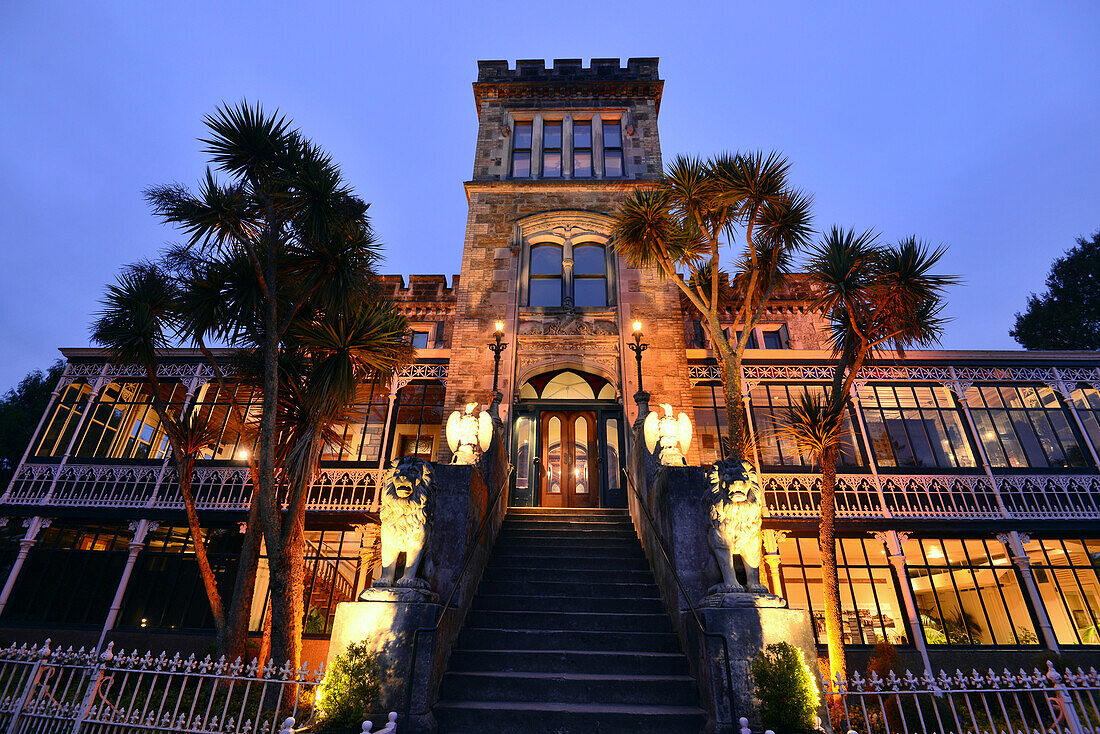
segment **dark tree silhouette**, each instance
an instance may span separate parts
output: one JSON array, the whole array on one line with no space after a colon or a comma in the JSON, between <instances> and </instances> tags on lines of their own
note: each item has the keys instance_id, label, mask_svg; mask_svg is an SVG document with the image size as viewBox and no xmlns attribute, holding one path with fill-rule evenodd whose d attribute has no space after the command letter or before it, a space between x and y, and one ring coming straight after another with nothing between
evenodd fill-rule
<instances>
[{"instance_id":1,"label":"dark tree silhouette","mask_svg":"<svg viewBox=\"0 0 1100 734\"><path fill-rule=\"evenodd\" d=\"M58 359L45 373L40 370L35 370L27 374L19 383L0 398L0 493L5 489L15 470L49 401L51 393L60 378L64 363Z\"/></svg>"},{"instance_id":2,"label":"dark tree silhouette","mask_svg":"<svg viewBox=\"0 0 1100 734\"><path fill-rule=\"evenodd\" d=\"M1100 350L1100 229L1089 239L1078 237L1076 245L1054 261L1046 281L1047 291L1041 295L1031 294L1024 313L1017 313L1014 328L1008 333L1027 350Z\"/></svg>"}]
</instances>

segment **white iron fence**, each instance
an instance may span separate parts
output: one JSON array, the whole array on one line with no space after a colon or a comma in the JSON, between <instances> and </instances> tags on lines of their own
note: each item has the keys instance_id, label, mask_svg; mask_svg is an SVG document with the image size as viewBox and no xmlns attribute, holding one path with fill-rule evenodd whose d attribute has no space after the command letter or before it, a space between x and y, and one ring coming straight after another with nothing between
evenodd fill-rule
<instances>
[{"instance_id":1,"label":"white iron fence","mask_svg":"<svg viewBox=\"0 0 1100 734\"><path fill-rule=\"evenodd\" d=\"M945 734L1056 734L1100 734L1100 674L1095 669L1058 672L1049 661L1047 672L1019 670L1015 675L1006 669L1001 673L972 671L969 675L957 670L953 676L941 670L936 678L928 674L917 676L908 671L900 677L892 672L884 679L875 673L866 678L855 673L847 683L833 683L824 687L835 731L862 734L915 734L919 732Z\"/></svg>"},{"instance_id":2,"label":"white iron fence","mask_svg":"<svg viewBox=\"0 0 1100 734\"><path fill-rule=\"evenodd\" d=\"M24 646L0 650L0 730L8 734L148 734L154 732L177 734L287 734L298 731L295 721L307 726L314 714L314 699L324 676L323 665L311 671L305 663L296 670L287 665L230 662L165 655L114 653L111 645L101 654L83 649L51 650L49 640L40 648ZM391 734L396 731L396 714L390 714L390 722L375 734ZM371 732L370 722L363 723L362 732Z\"/></svg>"}]
</instances>

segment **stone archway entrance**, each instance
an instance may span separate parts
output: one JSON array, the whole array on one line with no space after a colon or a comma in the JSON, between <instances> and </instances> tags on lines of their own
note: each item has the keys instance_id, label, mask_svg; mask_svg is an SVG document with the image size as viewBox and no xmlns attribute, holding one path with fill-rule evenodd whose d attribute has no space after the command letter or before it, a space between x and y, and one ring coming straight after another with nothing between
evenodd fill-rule
<instances>
[{"instance_id":1,"label":"stone archway entrance","mask_svg":"<svg viewBox=\"0 0 1100 734\"><path fill-rule=\"evenodd\" d=\"M568 367L533 376L522 386L516 406L513 433L513 462L516 469L510 505L568 508L625 507L625 495L620 474L623 460L623 414L614 386L602 377Z\"/></svg>"}]
</instances>

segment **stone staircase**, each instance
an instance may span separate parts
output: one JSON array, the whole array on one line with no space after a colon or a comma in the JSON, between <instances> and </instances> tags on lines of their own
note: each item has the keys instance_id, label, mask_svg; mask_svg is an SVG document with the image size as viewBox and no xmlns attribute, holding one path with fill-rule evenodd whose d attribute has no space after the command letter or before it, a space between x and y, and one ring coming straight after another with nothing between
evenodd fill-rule
<instances>
[{"instance_id":1,"label":"stone staircase","mask_svg":"<svg viewBox=\"0 0 1100 734\"><path fill-rule=\"evenodd\" d=\"M697 689L626 510L512 509L507 516L442 681L440 699L434 710L440 734L495 732L612 734L618 732L699 733L706 721L699 706Z\"/></svg>"}]
</instances>

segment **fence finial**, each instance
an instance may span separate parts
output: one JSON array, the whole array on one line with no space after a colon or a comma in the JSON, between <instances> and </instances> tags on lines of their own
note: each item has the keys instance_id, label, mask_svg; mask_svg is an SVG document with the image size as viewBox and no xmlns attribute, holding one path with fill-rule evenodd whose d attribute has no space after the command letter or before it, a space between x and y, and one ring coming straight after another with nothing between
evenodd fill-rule
<instances>
[{"instance_id":1,"label":"fence finial","mask_svg":"<svg viewBox=\"0 0 1100 734\"><path fill-rule=\"evenodd\" d=\"M748 726L748 721L746 717L740 717L738 721L740 727L739 734L751 734L750 730Z\"/></svg>"},{"instance_id":2,"label":"fence finial","mask_svg":"<svg viewBox=\"0 0 1100 734\"><path fill-rule=\"evenodd\" d=\"M295 727L295 719L292 717L288 717L283 723L280 728L279 734L295 734L294 725Z\"/></svg>"}]
</instances>

